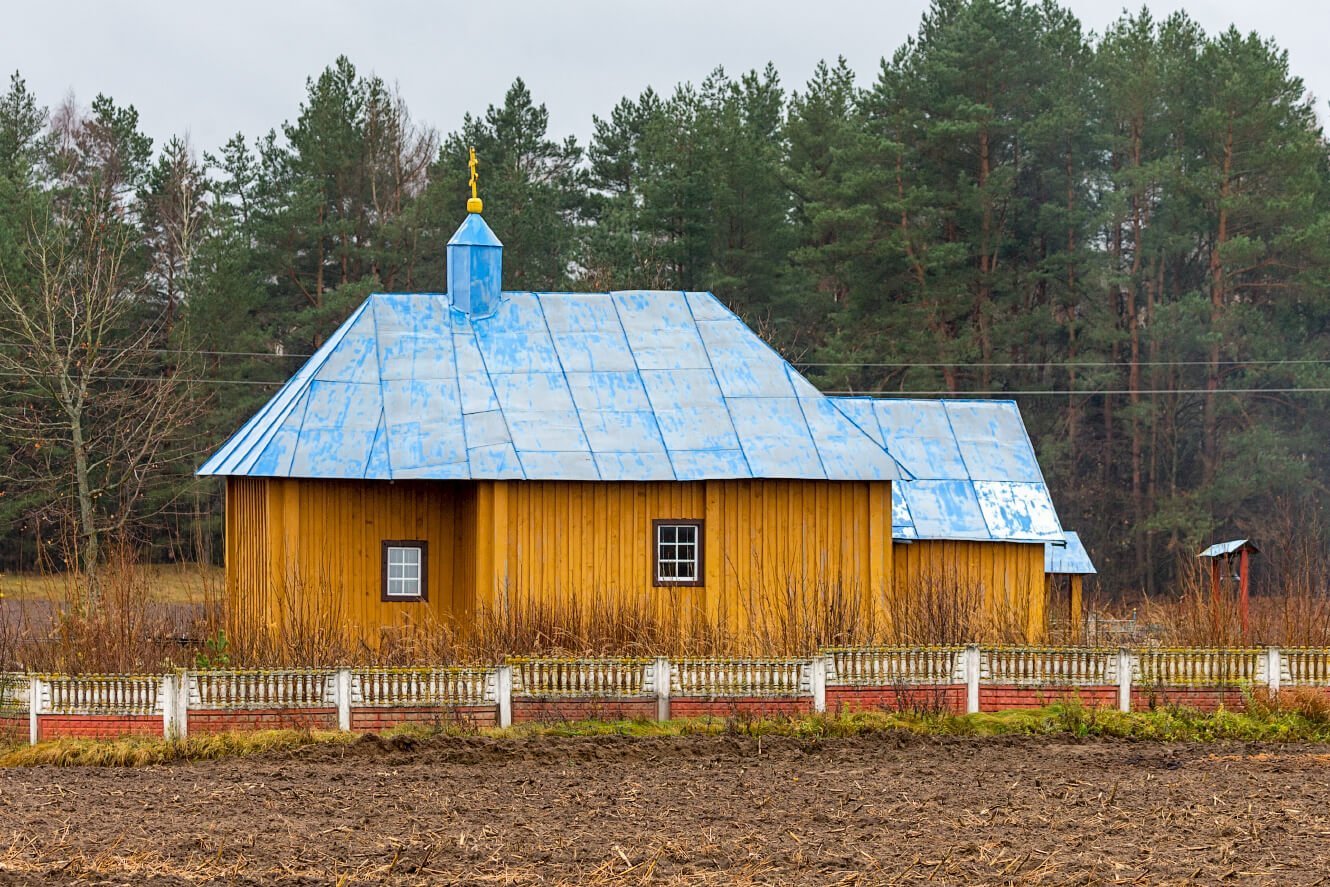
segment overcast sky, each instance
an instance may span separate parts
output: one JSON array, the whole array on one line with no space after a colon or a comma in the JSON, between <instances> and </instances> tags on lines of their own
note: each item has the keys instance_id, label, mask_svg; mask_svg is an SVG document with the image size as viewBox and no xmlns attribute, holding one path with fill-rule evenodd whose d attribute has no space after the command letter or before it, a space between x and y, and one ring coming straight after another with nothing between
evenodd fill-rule
<instances>
[{"instance_id":1,"label":"overcast sky","mask_svg":"<svg viewBox=\"0 0 1330 887\"><path fill-rule=\"evenodd\" d=\"M876 2L764 0L670 0L605 0L440 2L436 0L231 0L207 4L180 0L33 0L9 9L0 36L0 68L20 71L45 105L54 105L71 92L85 107L99 91L139 108L144 129L159 142L174 133L188 133L197 150L213 150L238 130L252 137L296 116L306 80L341 54L399 86L414 116L445 133L459 126L463 114L499 102L514 77L524 77L538 102L548 104L554 134L590 135L592 114L606 115L620 97L635 96L649 84L665 92L684 79L697 82L718 64L735 74L774 61L787 87L801 87L818 60L844 55L865 85L874 78L879 62L916 30L927 0ZM1319 119L1326 122L1330 85L1330 8L1321 0L1148 0L1158 19L1183 7L1211 34L1232 24L1273 38L1289 52L1292 69L1316 96ZM1064 0L1090 30L1099 32L1122 11L1110 1Z\"/></svg>"}]
</instances>

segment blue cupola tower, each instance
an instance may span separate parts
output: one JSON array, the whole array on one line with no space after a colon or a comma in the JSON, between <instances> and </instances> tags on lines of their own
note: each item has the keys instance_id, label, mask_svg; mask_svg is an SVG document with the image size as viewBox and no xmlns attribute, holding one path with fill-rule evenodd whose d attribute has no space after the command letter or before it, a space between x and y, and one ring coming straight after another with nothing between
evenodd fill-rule
<instances>
[{"instance_id":1,"label":"blue cupola tower","mask_svg":"<svg viewBox=\"0 0 1330 887\"><path fill-rule=\"evenodd\" d=\"M473 148L470 153L471 183L472 196L467 201L468 216L447 243L447 266L448 292L452 306L472 316L488 316L496 311L501 300L502 284L501 274L502 258L502 243L481 217L483 205L477 194L477 161Z\"/></svg>"}]
</instances>

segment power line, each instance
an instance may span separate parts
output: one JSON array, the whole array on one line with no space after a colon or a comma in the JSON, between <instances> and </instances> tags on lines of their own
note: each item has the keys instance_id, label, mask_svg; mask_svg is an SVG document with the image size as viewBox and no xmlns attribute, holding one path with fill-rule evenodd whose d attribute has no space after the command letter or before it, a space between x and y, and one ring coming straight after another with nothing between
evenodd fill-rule
<instances>
[{"instance_id":1,"label":"power line","mask_svg":"<svg viewBox=\"0 0 1330 887\"><path fill-rule=\"evenodd\" d=\"M793 365L799 367L874 368L1058 368L1067 369L1090 368L1128 368L1132 366L1211 366L1212 362L1203 360L1178 360L1174 361L1128 361L1044 362L817 362L789 361ZM1219 366L1236 366L1321 365L1330 364L1330 359L1312 358L1297 359L1280 359L1220 360L1212 364Z\"/></svg>"},{"instance_id":2,"label":"power line","mask_svg":"<svg viewBox=\"0 0 1330 887\"><path fill-rule=\"evenodd\" d=\"M185 354L205 356L224 356L293 359L300 359L309 358L313 354L295 353L289 353L230 351L159 348L148 348L136 349L103 347L99 351L119 354L123 353L138 352L158 354ZM32 346L24 343L14 342L0 342L0 347L27 348Z\"/></svg>"},{"instance_id":3,"label":"power line","mask_svg":"<svg viewBox=\"0 0 1330 887\"><path fill-rule=\"evenodd\" d=\"M1236 366L1258 366L1265 367L1330 365L1330 358L1295 358L1253 359L1224 359L1213 363L1207 360L1177 360L1129 361L1086 361L1066 362L1052 361L996 362L837 362L789 361L793 366L805 368L853 368L876 369L946 368L959 369L1008 368L1027 369L1087 369L1143 367ZM185 354L213 357L232 357L286 359L308 359L314 355L307 353L292 353L154 348L141 349L103 348L101 351L120 354L135 351L158 354ZM14 342L0 342L0 347L24 348L28 345Z\"/></svg>"},{"instance_id":4,"label":"power line","mask_svg":"<svg viewBox=\"0 0 1330 887\"><path fill-rule=\"evenodd\" d=\"M207 384L223 384L265 386L279 386L285 384L285 380L281 381L238 380L232 379L202 378L159 377L149 376L95 376L94 381L129 382L154 382L171 381L184 383ZM56 378L58 374L52 373L5 371L0 371L0 376L15 378L29 378L33 377Z\"/></svg>"},{"instance_id":5,"label":"power line","mask_svg":"<svg viewBox=\"0 0 1330 887\"><path fill-rule=\"evenodd\" d=\"M1319 394L1330 393L1330 387L1250 387L1246 388L1218 388L1213 390L1206 388L1132 389L1065 389L974 391L883 391L875 392L853 391L822 391L827 396L854 396L878 398L944 397L971 398L1003 398L1017 396L1031 396L1048 395L1063 396L1086 395L1172 395L1195 394L1283 394L1296 393Z\"/></svg>"},{"instance_id":6,"label":"power line","mask_svg":"<svg viewBox=\"0 0 1330 887\"><path fill-rule=\"evenodd\" d=\"M979 391L926 390L908 391L877 391L833 390L821 392L827 396L851 396L881 398L912 398L923 397L946 398L1002 398L1020 396L1099 396L1226 394L1330 394L1330 387L1309 387L1257 387L1208 389L1202 388L1104 389L1042 389ZM285 382L208 378L174 378L170 380L185 383L219 385L280 386ZM161 382L164 377L138 376L99 376L98 381L129 382ZM53 377L53 374L0 371L2 377L26 378L34 376Z\"/></svg>"}]
</instances>

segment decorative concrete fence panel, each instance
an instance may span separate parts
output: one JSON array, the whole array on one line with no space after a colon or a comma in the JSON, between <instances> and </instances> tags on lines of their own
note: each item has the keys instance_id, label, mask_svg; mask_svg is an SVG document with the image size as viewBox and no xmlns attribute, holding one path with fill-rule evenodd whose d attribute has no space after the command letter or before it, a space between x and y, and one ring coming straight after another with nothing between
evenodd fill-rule
<instances>
[{"instance_id":1,"label":"decorative concrete fence panel","mask_svg":"<svg viewBox=\"0 0 1330 887\"><path fill-rule=\"evenodd\" d=\"M359 707L380 707L438 705L495 705L497 698L497 676L495 670L484 668L428 668L365 668L353 670L352 705Z\"/></svg>"},{"instance_id":2,"label":"decorative concrete fence panel","mask_svg":"<svg viewBox=\"0 0 1330 887\"><path fill-rule=\"evenodd\" d=\"M297 709L336 706L335 670L277 670L193 672L189 674L189 696L191 709Z\"/></svg>"},{"instance_id":3,"label":"decorative concrete fence panel","mask_svg":"<svg viewBox=\"0 0 1330 887\"><path fill-rule=\"evenodd\" d=\"M823 651L831 660L827 681L829 686L848 686L887 687L907 685L965 684L964 647L952 647L895 647L829 648Z\"/></svg>"},{"instance_id":4,"label":"decorative concrete fence panel","mask_svg":"<svg viewBox=\"0 0 1330 887\"><path fill-rule=\"evenodd\" d=\"M14 741L28 737L30 726L29 697L32 681L26 674L16 673L0 673L0 742Z\"/></svg>"},{"instance_id":5,"label":"decorative concrete fence panel","mask_svg":"<svg viewBox=\"0 0 1330 887\"><path fill-rule=\"evenodd\" d=\"M1293 648L1280 650L1280 682L1283 686L1298 687L1330 687L1330 650L1320 649Z\"/></svg>"},{"instance_id":6,"label":"decorative concrete fence panel","mask_svg":"<svg viewBox=\"0 0 1330 887\"><path fill-rule=\"evenodd\" d=\"M967 685L967 648L956 646L926 647L892 647L830 648L823 650L826 661L826 678L824 710L835 713L858 710L912 711L918 713L963 713L966 709Z\"/></svg>"},{"instance_id":7,"label":"decorative concrete fence panel","mask_svg":"<svg viewBox=\"0 0 1330 887\"><path fill-rule=\"evenodd\" d=\"M508 660L513 669L513 691L516 696L547 698L556 697L590 698L601 697L628 697L645 695L651 692L649 668L652 659L529 659L521 658Z\"/></svg>"},{"instance_id":8,"label":"decorative concrete fence panel","mask_svg":"<svg viewBox=\"0 0 1330 887\"><path fill-rule=\"evenodd\" d=\"M659 716L657 667L654 660L630 658L583 659L559 659L515 658L508 660L512 682L512 720L517 721L569 721L605 718L650 718Z\"/></svg>"},{"instance_id":9,"label":"decorative concrete fence panel","mask_svg":"<svg viewBox=\"0 0 1330 887\"><path fill-rule=\"evenodd\" d=\"M1086 648L993 647L981 649L981 679L996 684L1019 686L1087 686L1116 685L1117 679L1118 653L1113 650Z\"/></svg>"},{"instance_id":10,"label":"decorative concrete fence panel","mask_svg":"<svg viewBox=\"0 0 1330 887\"><path fill-rule=\"evenodd\" d=\"M1239 708L1245 703L1244 694L1257 685L1279 687L1277 674L1271 684L1270 658L1264 649L1182 648L1144 650L1136 652L1131 706L1136 709L1150 709L1163 705L1183 705L1210 710L1220 707Z\"/></svg>"},{"instance_id":11,"label":"decorative concrete fence panel","mask_svg":"<svg viewBox=\"0 0 1330 887\"><path fill-rule=\"evenodd\" d=\"M163 735L165 731L166 698L162 692L164 677L151 675L50 675L35 679L28 694L34 740L66 736L71 737L94 738L132 734Z\"/></svg>"},{"instance_id":12,"label":"decorative concrete fence panel","mask_svg":"<svg viewBox=\"0 0 1330 887\"><path fill-rule=\"evenodd\" d=\"M783 714L809 712L815 709L814 672L817 668L819 686L825 686L825 660L696 658L673 660L669 664L670 716L681 717Z\"/></svg>"},{"instance_id":13,"label":"decorative concrete fence panel","mask_svg":"<svg viewBox=\"0 0 1330 887\"><path fill-rule=\"evenodd\" d=\"M987 647L980 650L979 711L990 711L1043 706L1054 702L1075 700L1087 705L1111 706L1119 702L1119 667L1122 657L1119 651L1096 648L1056 647Z\"/></svg>"},{"instance_id":14,"label":"decorative concrete fence panel","mask_svg":"<svg viewBox=\"0 0 1330 887\"><path fill-rule=\"evenodd\" d=\"M158 715L162 710L160 698L161 677L128 675L85 675L81 676L50 676L43 680L42 710L53 714L90 715Z\"/></svg>"},{"instance_id":15,"label":"decorative concrete fence panel","mask_svg":"<svg viewBox=\"0 0 1330 887\"><path fill-rule=\"evenodd\" d=\"M379 730L405 723L463 723L478 726L491 726L497 723L497 707L499 703L499 673L497 669L474 667L360 668L352 671L350 679L350 730Z\"/></svg>"},{"instance_id":16,"label":"decorative concrete fence panel","mask_svg":"<svg viewBox=\"0 0 1330 887\"><path fill-rule=\"evenodd\" d=\"M283 670L244 670L192 672L186 674L188 731L205 733L239 729L335 729L339 726L337 672L333 669L287 669Z\"/></svg>"},{"instance_id":17,"label":"decorative concrete fence panel","mask_svg":"<svg viewBox=\"0 0 1330 887\"><path fill-rule=\"evenodd\" d=\"M1136 667L1134 679L1139 684L1171 687L1218 686L1240 686L1266 682L1266 658L1262 649L1183 648L1173 649L1142 650L1136 653Z\"/></svg>"}]
</instances>

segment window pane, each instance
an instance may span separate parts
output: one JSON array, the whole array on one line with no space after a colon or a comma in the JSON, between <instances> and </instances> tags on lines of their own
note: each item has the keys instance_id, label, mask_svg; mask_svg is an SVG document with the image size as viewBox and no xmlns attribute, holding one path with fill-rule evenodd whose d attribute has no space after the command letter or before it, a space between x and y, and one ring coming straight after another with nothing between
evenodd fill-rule
<instances>
[{"instance_id":1,"label":"window pane","mask_svg":"<svg viewBox=\"0 0 1330 887\"><path fill-rule=\"evenodd\" d=\"M696 527L692 526L678 526L678 541L691 543L695 541L696 535Z\"/></svg>"},{"instance_id":2,"label":"window pane","mask_svg":"<svg viewBox=\"0 0 1330 887\"><path fill-rule=\"evenodd\" d=\"M393 597L420 597L420 586L418 580L402 579L390 579L388 585L388 596Z\"/></svg>"}]
</instances>

